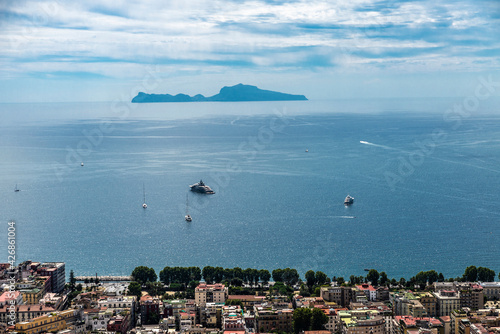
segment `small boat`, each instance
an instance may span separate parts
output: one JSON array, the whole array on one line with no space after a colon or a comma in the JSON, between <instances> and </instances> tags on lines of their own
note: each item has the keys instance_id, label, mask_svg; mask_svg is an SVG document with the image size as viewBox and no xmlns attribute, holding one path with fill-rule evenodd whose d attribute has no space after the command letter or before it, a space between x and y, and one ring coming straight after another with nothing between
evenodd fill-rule
<instances>
[{"instance_id":1,"label":"small boat","mask_svg":"<svg viewBox=\"0 0 500 334\"><path fill-rule=\"evenodd\" d=\"M185 221L190 222L192 221L192 217L189 215L188 210L189 206L188 205L188 194L186 194L186 210Z\"/></svg>"},{"instance_id":2,"label":"small boat","mask_svg":"<svg viewBox=\"0 0 500 334\"><path fill-rule=\"evenodd\" d=\"M84 165L83 161L81 164L82 168Z\"/></svg>"},{"instance_id":3,"label":"small boat","mask_svg":"<svg viewBox=\"0 0 500 334\"><path fill-rule=\"evenodd\" d=\"M349 195L348 194L344 201L344 205L348 206L349 205L353 204L354 198Z\"/></svg>"},{"instance_id":4,"label":"small boat","mask_svg":"<svg viewBox=\"0 0 500 334\"><path fill-rule=\"evenodd\" d=\"M308 150L308 149L306 149L305 151L307 154Z\"/></svg>"},{"instance_id":5,"label":"small boat","mask_svg":"<svg viewBox=\"0 0 500 334\"><path fill-rule=\"evenodd\" d=\"M206 194L215 194L215 193L209 186L205 185L203 181L201 179L200 182L195 184L191 185L190 186L191 191Z\"/></svg>"},{"instance_id":6,"label":"small boat","mask_svg":"<svg viewBox=\"0 0 500 334\"><path fill-rule=\"evenodd\" d=\"M147 207L147 205L145 199L145 187L143 182L143 204L142 206L145 210Z\"/></svg>"},{"instance_id":7,"label":"small boat","mask_svg":"<svg viewBox=\"0 0 500 334\"><path fill-rule=\"evenodd\" d=\"M20 190L19 188L18 190L17 183L14 190L14 192L19 192Z\"/></svg>"}]
</instances>

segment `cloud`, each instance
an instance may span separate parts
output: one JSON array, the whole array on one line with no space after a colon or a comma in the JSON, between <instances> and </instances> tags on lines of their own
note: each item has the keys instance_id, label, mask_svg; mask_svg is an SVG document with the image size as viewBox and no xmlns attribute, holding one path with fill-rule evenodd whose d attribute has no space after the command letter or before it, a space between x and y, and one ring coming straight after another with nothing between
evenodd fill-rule
<instances>
[{"instance_id":1,"label":"cloud","mask_svg":"<svg viewBox=\"0 0 500 334\"><path fill-rule=\"evenodd\" d=\"M498 3L493 1L367 0L312 1L232 0L151 1L147 2L118 0L76 2L59 0L41 0L0 3L0 57L1 63L0 74L7 74L11 77L47 73L62 73L67 77L73 70L77 78L88 72L90 77L132 78L142 67L158 64L173 71L188 71L203 72L216 70L242 68L263 72L285 70L316 71L320 68L330 68L342 71L368 71L381 69L399 72L420 71L423 67L461 71L481 71L498 69L499 27Z\"/></svg>"}]
</instances>

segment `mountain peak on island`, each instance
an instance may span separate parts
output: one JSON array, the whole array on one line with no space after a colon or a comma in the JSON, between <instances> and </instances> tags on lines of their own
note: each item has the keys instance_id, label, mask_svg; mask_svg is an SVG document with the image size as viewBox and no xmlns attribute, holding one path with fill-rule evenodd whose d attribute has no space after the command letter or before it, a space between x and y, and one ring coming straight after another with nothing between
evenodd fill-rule
<instances>
[{"instance_id":1,"label":"mountain peak on island","mask_svg":"<svg viewBox=\"0 0 500 334\"><path fill-rule=\"evenodd\" d=\"M143 92L139 92L132 100L133 103L144 103L167 102L231 102L254 101L281 101L308 100L304 95L295 95L260 89L255 86L240 83L233 86L225 86L221 88L218 94L208 97L198 94L192 97L185 94L178 94L174 96L169 94L147 94Z\"/></svg>"}]
</instances>

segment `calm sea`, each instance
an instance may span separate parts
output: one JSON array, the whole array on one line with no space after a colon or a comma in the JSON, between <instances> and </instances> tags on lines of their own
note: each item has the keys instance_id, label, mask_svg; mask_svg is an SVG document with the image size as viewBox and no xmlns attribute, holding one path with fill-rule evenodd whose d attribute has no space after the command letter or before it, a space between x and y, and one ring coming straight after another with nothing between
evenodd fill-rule
<instances>
[{"instance_id":1,"label":"calm sea","mask_svg":"<svg viewBox=\"0 0 500 334\"><path fill-rule=\"evenodd\" d=\"M16 260L63 261L78 274L129 274L135 266L144 265L160 270L165 266L212 266L273 269L291 267L303 274L310 269L323 271L330 276L365 275L364 268L374 268L395 278L410 277L422 270L434 269L448 277L460 276L468 265L485 266L500 272L500 119L497 99L490 98L470 115L451 114L448 110L461 99L392 100L155 104L108 103L2 104L0 111L0 218L4 225L0 234L0 261L7 262L7 222L16 221ZM205 196L189 192L189 185L201 179L216 191L215 195ZM353 206L345 207L342 202L348 193L355 198ZM183 220L187 208L194 219L190 224ZM144 184L148 209L142 209Z\"/></svg>"}]
</instances>

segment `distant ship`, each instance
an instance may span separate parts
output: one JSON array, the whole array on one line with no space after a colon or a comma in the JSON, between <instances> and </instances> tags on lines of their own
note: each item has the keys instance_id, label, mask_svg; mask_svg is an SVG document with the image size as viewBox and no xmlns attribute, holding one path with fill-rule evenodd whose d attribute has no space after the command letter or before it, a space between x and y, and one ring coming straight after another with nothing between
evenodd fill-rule
<instances>
[{"instance_id":1,"label":"distant ship","mask_svg":"<svg viewBox=\"0 0 500 334\"><path fill-rule=\"evenodd\" d=\"M348 194L344 201L344 204L347 206L353 204L354 198L349 195Z\"/></svg>"},{"instance_id":2,"label":"distant ship","mask_svg":"<svg viewBox=\"0 0 500 334\"><path fill-rule=\"evenodd\" d=\"M143 204L142 206L145 210L147 207L147 206L145 198L145 187L143 182Z\"/></svg>"},{"instance_id":3,"label":"distant ship","mask_svg":"<svg viewBox=\"0 0 500 334\"><path fill-rule=\"evenodd\" d=\"M189 205L188 198L188 194L186 194L186 210L185 221L190 222L192 221L192 217L189 215L188 211Z\"/></svg>"},{"instance_id":4,"label":"distant ship","mask_svg":"<svg viewBox=\"0 0 500 334\"><path fill-rule=\"evenodd\" d=\"M19 188L18 190L17 183L14 190L14 192L19 192L20 190Z\"/></svg>"},{"instance_id":5,"label":"distant ship","mask_svg":"<svg viewBox=\"0 0 500 334\"><path fill-rule=\"evenodd\" d=\"M201 179L200 182L192 185L190 185L191 191L206 194L215 194L215 193L209 186L205 185L203 181Z\"/></svg>"}]
</instances>

